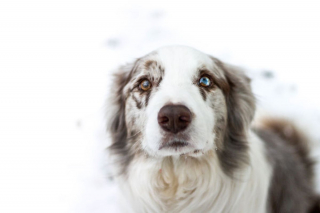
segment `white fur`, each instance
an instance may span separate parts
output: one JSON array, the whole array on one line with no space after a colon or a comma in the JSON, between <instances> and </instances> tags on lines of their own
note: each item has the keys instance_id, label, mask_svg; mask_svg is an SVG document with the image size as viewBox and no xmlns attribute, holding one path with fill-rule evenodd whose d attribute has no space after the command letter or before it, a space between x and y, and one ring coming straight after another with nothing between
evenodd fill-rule
<instances>
[{"instance_id":1,"label":"white fur","mask_svg":"<svg viewBox=\"0 0 320 213\"><path fill-rule=\"evenodd\" d=\"M264 149L262 141L252 133L250 133L249 141L250 151L250 158L251 164L232 179L224 174L219 165L217 157L214 151L202 156L203 158L196 160L192 157L187 157L183 160L176 158L172 158L172 160L138 158L133 161L128 174L128 179L124 177L119 179L119 184L122 188L126 203L123 203L123 207L127 207L126 212L199 212L229 213L262 213L266 212L266 204L269 185L269 181L271 176L271 168L268 164L264 154Z\"/></svg>"}]
</instances>

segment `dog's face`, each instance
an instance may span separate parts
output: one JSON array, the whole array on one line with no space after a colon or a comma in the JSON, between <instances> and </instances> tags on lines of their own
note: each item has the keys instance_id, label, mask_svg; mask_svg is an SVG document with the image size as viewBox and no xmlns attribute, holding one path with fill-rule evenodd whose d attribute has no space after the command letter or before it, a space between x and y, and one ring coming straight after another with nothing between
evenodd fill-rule
<instances>
[{"instance_id":1,"label":"dog's face","mask_svg":"<svg viewBox=\"0 0 320 213\"><path fill-rule=\"evenodd\" d=\"M233 138L237 134L245 139L245 131L253 116L254 110L254 101L251 92L248 79L239 71L222 63L218 60L194 49L180 46L172 47L165 47L151 53L132 64L121 68L121 72L117 74L117 78L113 86L116 90L111 99L114 109L110 128L113 135L113 148L118 152L124 152L131 156L142 152L156 157L187 155L195 157L200 156L212 149L219 150L221 157L228 158L226 151L230 149L240 149L247 144L236 144ZM230 142L231 146L226 143Z\"/></svg>"},{"instance_id":2,"label":"dog's face","mask_svg":"<svg viewBox=\"0 0 320 213\"><path fill-rule=\"evenodd\" d=\"M126 107L125 111L127 124L127 128L132 130L133 134L141 133L141 148L149 154L162 156L187 154L200 154L215 147L215 125L219 117L222 120L226 118L226 105L224 96L222 90L215 84L216 80L226 81L224 75L216 66L212 59L208 56L200 52L194 50L178 47L180 48L165 48L155 52L143 58L136 62L136 66L129 81L123 90L126 95Z\"/></svg>"}]
</instances>

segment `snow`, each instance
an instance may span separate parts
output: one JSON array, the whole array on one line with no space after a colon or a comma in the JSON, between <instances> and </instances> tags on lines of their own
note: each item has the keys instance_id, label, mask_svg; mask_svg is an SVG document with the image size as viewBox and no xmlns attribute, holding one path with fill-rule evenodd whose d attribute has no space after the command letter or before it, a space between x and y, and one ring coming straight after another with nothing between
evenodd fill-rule
<instances>
[{"instance_id":1,"label":"snow","mask_svg":"<svg viewBox=\"0 0 320 213\"><path fill-rule=\"evenodd\" d=\"M109 141L105 131L104 111L108 110L104 105L110 83L110 73L119 66L164 45L179 44L191 46L215 56L225 61L245 67L252 79L253 89L258 99L259 114L279 115L292 118L304 129L310 133L315 144L313 154L319 159L320 153L318 146L320 139L320 99L318 98L320 74L320 1L303 0L293 1L278 0L274 1L261 0L257 1L151 1L43 0L1 0L0 5L0 171L0 212L78 212L87 213L118 212L118 188L109 176L110 166L104 153Z\"/></svg>"}]
</instances>

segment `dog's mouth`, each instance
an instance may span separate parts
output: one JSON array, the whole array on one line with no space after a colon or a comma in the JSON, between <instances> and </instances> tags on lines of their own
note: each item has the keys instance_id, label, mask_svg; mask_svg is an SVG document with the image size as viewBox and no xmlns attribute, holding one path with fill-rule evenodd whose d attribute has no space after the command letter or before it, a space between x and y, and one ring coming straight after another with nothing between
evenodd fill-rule
<instances>
[{"instance_id":1,"label":"dog's mouth","mask_svg":"<svg viewBox=\"0 0 320 213\"><path fill-rule=\"evenodd\" d=\"M177 151L184 147L189 146L189 143L184 141L169 141L171 142L164 143L160 146L159 150L164 149L175 149L173 150Z\"/></svg>"},{"instance_id":2,"label":"dog's mouth","mask_svg":"<svg viewBox=\"0 0 320 213\"><path fill-rule=\"evenodd\" d=\"M162 143L160 147L159 146L159 151L163 153L166 153L165 156L178 156L186 158L189 157L197 157L201 156L205 153L204 149L196 146L190 141L179 138L177 138L170 140L166 141L162 141Z\"/></svg>"}]
</instances>

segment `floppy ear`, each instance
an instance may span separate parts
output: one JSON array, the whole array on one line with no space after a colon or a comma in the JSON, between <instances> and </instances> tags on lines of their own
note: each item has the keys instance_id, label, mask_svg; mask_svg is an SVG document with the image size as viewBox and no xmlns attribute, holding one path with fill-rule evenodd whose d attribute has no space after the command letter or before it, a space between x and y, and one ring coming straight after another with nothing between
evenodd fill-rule
<instances>
[{"instance_id":1,"label":"floppy ear","mask_svg":"<svg viewBox=\"0 0 320 213\"><path fill-rule=\"evenodd\" d=\"M127 129L125 115L126 100L126 96L124 93L124 88L130 80L132 73L133 63L125 66L120 67L114 75L113 78L113 82L111 86L110 95L107 104L107 118L108 122L107 129L111 136L112 143L108 148L111 152L111 154L118 156L122 156L116 159L117 163L121 166L120 173L124 173L127 166L133 157L133 154L130 153L130 148L127 143Z\"/></svg>"},{"instance_id":2,"label":"floppy ear","mask_svg":"<svg viewBox=\"0 0 320 213\"><path fill-rule=\"evenodd\" d=\"M225 96L227 108L227 121L222 150L217 150L221 165L226 174L231 175L234 170L242 166L242 165L250 163L248 155L248 131L255 112L255 99L250 86L250 80L239 67L234 66L223 63L219 60L215 60L216 64L222 69L226 77L227 84L222 88Z\"/></svg>"}]
</instances>

